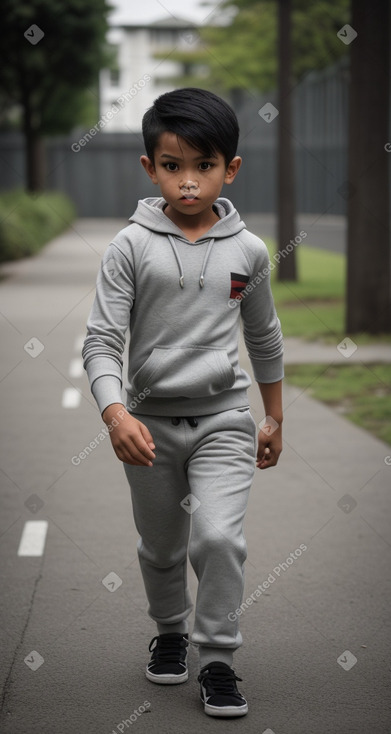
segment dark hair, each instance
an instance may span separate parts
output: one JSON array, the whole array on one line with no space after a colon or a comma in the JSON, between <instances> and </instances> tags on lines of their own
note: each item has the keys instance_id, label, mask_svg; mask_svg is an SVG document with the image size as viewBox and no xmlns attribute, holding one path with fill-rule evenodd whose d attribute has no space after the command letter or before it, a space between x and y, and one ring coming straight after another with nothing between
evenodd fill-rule
<instances>
[{"instance_id":1,"label":"dark hair","mask_svg":"<svg viewBox=\"0 0 391 734\"><path fill-rule=\"evenodd\" d=\"M142 117L142 131L147 155L154 163L154 152L159 140L160 135L165 132L171 132L185 139L187 143L208 157L220 152L224 157L227 166L236 154L239 135L239 125L235 114L231 107L222 99L210 91L189 87L176 90L160 95Z\"/></svg>"}]
</instances>

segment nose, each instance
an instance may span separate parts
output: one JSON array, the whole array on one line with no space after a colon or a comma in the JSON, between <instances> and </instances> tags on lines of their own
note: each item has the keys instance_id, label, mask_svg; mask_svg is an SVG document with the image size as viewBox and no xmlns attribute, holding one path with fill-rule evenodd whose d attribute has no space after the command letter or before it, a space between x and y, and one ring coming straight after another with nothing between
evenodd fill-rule
<instances>
[{"instance_id":1,"label":"nose","mask_svg":"<svg viewBox=\"0 0 391 734\"><path fill-rule=\"evenodd\" d=\"M198 187L198 182L192 181L193 180L189 180L185 182L183 182L180 184L180 188L181 190L184 189L187 191L191 191L193 189L197 189Z\"/></svg>"},{"instance_id":2,"label":"nose","mask_svg":"<svg viewBox=\"0 0 391 734\"><path fill-rule=\"evenodd\" d=\"M183 197L189 199L193 199L197 198L200 193L200 189L197 181L188 180L180 184L180 191Z\"/></svg>"}]
</instances>

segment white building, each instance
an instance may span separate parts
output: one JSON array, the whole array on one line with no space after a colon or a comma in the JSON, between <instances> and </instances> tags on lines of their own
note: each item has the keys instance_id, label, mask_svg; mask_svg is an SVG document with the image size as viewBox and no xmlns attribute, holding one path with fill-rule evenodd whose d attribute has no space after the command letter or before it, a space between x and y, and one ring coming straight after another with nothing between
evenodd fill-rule
<instances>
[{"instance_id":1,"label":"white building","mask_svg":"<svg viewBox=\"0 0 391 734\"><path fill-rule=\"evenodd\" d=\"M175 89L178 85L166 80L170 77L180 77L186 71L185 64L169 59L174 51L192 51L200 44L195 22L174 18L164 20L142 25L121 24L110 29L107 42L116 50L117 70L102 70L100 74L100 118L112 110L113 114L102 129L105 132L140 132L143 114L153 103L154 99L161 94ZM165 54L163 59L154 59L154 53Z\"/></svg>"}]
</instances>

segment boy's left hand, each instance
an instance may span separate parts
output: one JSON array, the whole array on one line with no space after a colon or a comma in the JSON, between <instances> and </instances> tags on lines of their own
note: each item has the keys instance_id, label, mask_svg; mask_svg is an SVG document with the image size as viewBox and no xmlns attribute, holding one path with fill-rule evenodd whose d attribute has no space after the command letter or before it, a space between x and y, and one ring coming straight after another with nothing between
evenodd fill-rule
<instances>
[{"instance_id":1,"label":"boy's left hand","mask_svg":"<svg viewBox=\"0 0 391 734\"><path fill-rule=\"evenodd\" d=\"M264 431L260 430L258 436L258 449L256 461L256 466L261 469L265 469L276 465L282 450L282 428L281 424L269 437Z\"/></svg>"}]
</instances>

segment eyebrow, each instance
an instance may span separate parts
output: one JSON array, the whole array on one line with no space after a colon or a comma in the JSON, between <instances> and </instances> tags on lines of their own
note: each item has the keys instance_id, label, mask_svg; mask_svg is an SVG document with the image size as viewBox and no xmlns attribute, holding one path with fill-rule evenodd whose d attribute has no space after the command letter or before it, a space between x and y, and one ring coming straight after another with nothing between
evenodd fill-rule
<instances>
[{"instance_id":1,"label":"eyebrow","mask_svg":"<svg viewBox=\"0 0 391 734\"><path fill-rule=\"evenodd\" d=\"M161 154L160 158L169 158L176 161L181 161L184 159L176 157L170 154L164 153L162 154ZM217 156L213 155L209 156L205 155L201 155L199 156L194 158L193 160L197 160L211 158L217 158Z\"/></svg>"}]
</instances>

